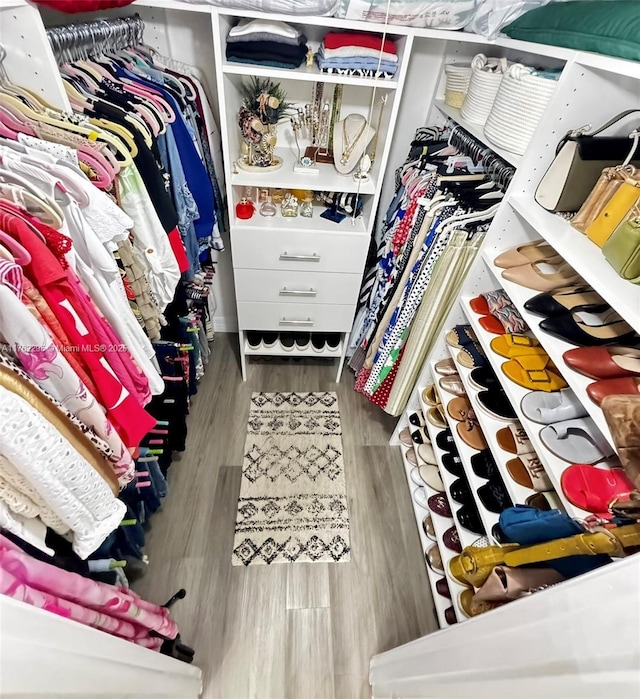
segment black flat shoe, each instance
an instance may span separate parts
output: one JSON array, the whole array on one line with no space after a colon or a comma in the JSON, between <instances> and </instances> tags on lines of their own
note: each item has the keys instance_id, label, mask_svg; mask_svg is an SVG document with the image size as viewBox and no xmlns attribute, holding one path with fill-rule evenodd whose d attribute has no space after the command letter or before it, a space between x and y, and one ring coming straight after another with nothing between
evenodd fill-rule
<instances>
[{"instance_id":1,"label":"black flat shoe","mask_svg":"<svg viewBox=\"0 0 640 699\"><path fill-rule=\"evenodd\" d=\"M419 428L413 432L412 431L411 437L413 442L419 445L425 444L429 444L430 441L426 432L423 428Z\"/></svg>"},{"instance_id":2,"label":"black flat shoe","mask_svg":"<svg viewBox=\"0 0 640 699\"><path fill-rule=\"evenodd\" d=\"M488 448L471 457L471 466L474 473L479 477L485 479L491 479L499 476L499 470L491 452Z\"/></svg>"},{"instance_id":3,"label":"black flat shoe","mask_svg":"<svg viewBox=\"0 0 640 699\"><path fill-rule=\"evenodd\" d=\"M436 443L439 448L445 451L450 452L457 452L457 449L451 433L450 429L447 429L440 432L436 435Z\"/></svg>"},{"instance_id":4,"label":"black flat shoe","mask_svg":"<svg viewBox=\"0 0 640 699\"><path fill-rule=\"evenodd\" d=\"M448 453L442 456L442 464L447 471L458 478L464 476L464 469L460 458L458 454Z\"/></svg>"},{"instance_id":5,"label":"black flat shoe","mask_svg":"<svg viewBox=\"0 0 640 699\"><path fill-rule=\"evenodd\" d=\"M496 419L509 420L513 420L518 417L510 402L506 394L503 390L492 389L478 392L478 401L482 409L487 413Z\"/></svg>"},{"instance_id":6,"label":"black flat shoe","mask_svg":"<svg viewBox=\"0 0 640 699\"><path fill-rule=\"evenodd\" d=\"M491 532L493 538L500 544L511 543L507 539L502 529L498 523L493 525Z\"/></svg>"},{"instance_id":7,"label":"black flat shoe","mask_svg":"<svg viewBox=\"0 0 640 699\"><path fill-rule=\"evenodd\" d=\"M589 324L581 320L579 315L568 312L560 316L546 318L541 322L539 327L545 332L564 341L577 346L602 346L611 344L622 345L628 344L633 345L640 341L640 337L616 312L612 311L601 316L601 321L596 324Z\"/></svg>"},{"instance_id":8,"label":"black flat shoe","mask_svg":"<svg viewBox=\"0 0 640 699\"><path fill-rule=\"evenodd\" d=\"M426 424L423 416L421 412L417 412L410 415L409 420L410 424L417 427L422 427Z\"/></svg>"},{"instance_id":9,"label":"black flat shoe","mask_svg":"<svg viewBox=\"0 0 640 699\"><path fill-rule=\"evenodd\" d=\"M572 286L554 290L550 293L541 293L527 300L524 305L525 309L534 314L544 317L553 317L565 314L569 312L586 311L593 313L605 311L609 306L590 286Z\"/></svg>"},{"instance_id":10,"label":"black flat shoe","mask_svg":"<svg viewBox=\"0 0 640 699\"><path fill-rule=\"evenodd\" d=\"M489 389L500 386L502 385L494 371L489 365L486 365L472 370L470 374L470 379L473 384L481 389Z\"/></svg>"},{"instance_id":11,"label":"black flat shoe","mask_svg":"<svg viewBox=\"0 0 640 699\"><path fill-rule=\"evenodd\" d=\"M473 498L470 487L465 478L459 478L452 483L449 492L452 499L462 505L468 505L473 503Z\"/></svg>"},{"instance_id":12,"label":"black flat shoe","mask_svg":"<svg viewBox=\"0 0 640 699\"><path fill-rule=\"evenodd\" d=\"M489 481L488 483L478 488L477 493L483 506L491 512L499 514L504 510L514 505L504 485L501 481Z\"/></svg>"},{"instance_id":13,"label":"black flat shoe","mask_svg":"<svg viewBox=\"0 0 640 699\"><path fill-rule=\"evenodd\" d=\"M457 519L464 528L480 536L484 535L486 533L475 504L472 504L464 506L457 511Z\"/></svg>"}]
</instances>

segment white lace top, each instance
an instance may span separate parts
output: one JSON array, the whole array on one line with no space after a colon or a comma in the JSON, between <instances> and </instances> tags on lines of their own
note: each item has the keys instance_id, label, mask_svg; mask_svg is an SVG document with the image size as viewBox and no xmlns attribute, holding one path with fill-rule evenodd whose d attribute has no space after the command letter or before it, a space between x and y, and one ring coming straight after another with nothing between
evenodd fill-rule
<instances>
[{"instance_id":1,"label":"white lace top","mask_svg":"<svg viewBox=\"0 0 640 699\"><path fill-rule=\"evenodd\" d=\"M56 429L36 410L19 396L0 386L0 452L30 484L51 509L73 533L72 549L83 559L96 550L108 535L118 526L126 511L124 503L114 497L106 482Z\"/></svg>"}]
</instances>

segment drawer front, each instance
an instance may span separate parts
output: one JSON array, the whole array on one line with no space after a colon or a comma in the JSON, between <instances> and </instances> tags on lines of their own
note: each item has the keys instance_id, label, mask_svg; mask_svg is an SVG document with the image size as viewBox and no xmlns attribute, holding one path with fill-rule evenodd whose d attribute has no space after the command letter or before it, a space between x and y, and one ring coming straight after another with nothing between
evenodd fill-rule
<instances>
[{"instance_id":1,"label":"drawer front","mask_svg":"<svg viewBox=\"0 0 640 699\"><path fill-rule=\"evenodd\" d=\"M237 268L352 273L361 274L365 264L369 241L364 235L330 234L289 231L240 231L233 234L232 243L233 265Z\"/></svg>"},{"instance_id":2,"label":"drawer front","mask_svg":"<svg viewBox=\"0 0 640 699\"><path fill-rule=\"evenodd\" d=\"M240 329L246 330L297 331L320 332L347 332L351 329L354 313L354 305L318 305L299 303L270 303L238 302L238 319Z\"/></svg>"},{"instance_id":3,"label":"drawer front","mask_svg":"<svg viewBox=\"0 0 640 699\"><path fill-rule=\"evenodd\" d=\"M290 303L356 305L361 281L361 274L343 274L286 270L278 271L272 270L234 269L237 301L242 302Z\"/></svg>"}]
</instances>

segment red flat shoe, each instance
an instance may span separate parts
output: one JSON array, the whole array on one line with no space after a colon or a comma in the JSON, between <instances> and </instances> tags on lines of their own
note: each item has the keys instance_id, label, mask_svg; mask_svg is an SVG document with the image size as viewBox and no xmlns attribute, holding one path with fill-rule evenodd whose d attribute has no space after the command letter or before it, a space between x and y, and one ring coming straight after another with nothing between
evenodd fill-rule
<instances>
[{"instance_id":1,"label":"red flat shoe","mask_svg":"<svg viewBox=\"0 0 640 699\"><path fill-rule=\"evenodd\" d=\"M582 464L575 464L564 470L561 476L561 487L569 502L582 509L606 517L610 517L609 506L614 499L626 496L635 489L633 484L627 477L623 469L619 468L609 469L604 469Z\"/></svg>"},{"instance_id":2,"label":"red flat shoe","mask_svg":"<svg viewBox=\"0 0 640 699\"><path fill-rule=\"evenodd\" d=\"M491 312L487 301L484 296L481 295L470 300L469 304L472 310L476 313L480 315L490 315Z\"/></svg>"},{"instance_id":3,"label":"red flat shoe","mask_svg":"<svg viewBox=\"0 0 640 699\"><path fill-rule=\"evenodd\" d=\"M640 393L640 378L617 378L607 380L597 381L587 386L587 392L592 401L599 405L606 396L611 395L634 395Z\"/></svg>"},{"instance_id":4,"label":"red flat shoe","mask_svg":"<svg viewBox=\"0 0 640 699\"><path fill-rule=\"evenodd\" d=\"M503 325L497 318L492 315L485 315L480 318L479 321L480 324L487 332L498 335L502 335L506 333L506 331Z\"/></svg>"},{"instance_id":5,"label":"red flat shoe","mask_svg":"<svg viewBox=\"0 0 640 699\"><path fill-rule=\"evenodd\" d=\"M598 347L592 346L588 347L581 347L566 351L563 355L566 364L575 371L596 380L602 380L636 376L640 375L640 350L635 348L618 346Z\"/></svg>"}]
</instances>

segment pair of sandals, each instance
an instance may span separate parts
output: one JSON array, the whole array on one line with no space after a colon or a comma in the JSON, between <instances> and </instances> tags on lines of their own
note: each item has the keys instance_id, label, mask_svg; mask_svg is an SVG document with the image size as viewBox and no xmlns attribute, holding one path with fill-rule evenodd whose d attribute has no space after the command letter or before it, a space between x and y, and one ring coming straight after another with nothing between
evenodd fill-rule
<instances>
[{"instance_id":1,"label":"pair of sandals","mask_svg":"<svg viewBox=\"0 0 640 699\"><path fill-rule=\"evenodd\" d=\"M483 329L492 334L501 335L507 333L526 333L529 329L527 324L504 290L499 289L491 292L484 293L470 301L470 306L473 311L480 315L479 323Z\"/></svg>"},{"instance_id":2,"label":"pair of sandals","mask_svg":"<svg viewBox=\"0 0 640 699\"><path fill-rule=\"evenodd\" d=\"M560 374L548 355L537 340L526 335L514 334L507 334L494 338L491 342L491 349L497 354L509 360L501 365L502 373L518 385L533 391L553 392L566 388L568 384Z\"/></svg>"},{"instance_id":3,"label":"pair of sandals","mask_svg":"<svg viewBox=\"0 0 640 699\"><path fill-rule=\"evenodd\" d=\"M449 346L459 350L457 357L457 362L466 369L475 369L473 368L484 366L487 361L486 356L479 343L476 335L470 325L458 325L446 333L445 340Z\"/></svg>"}]
</instances>

